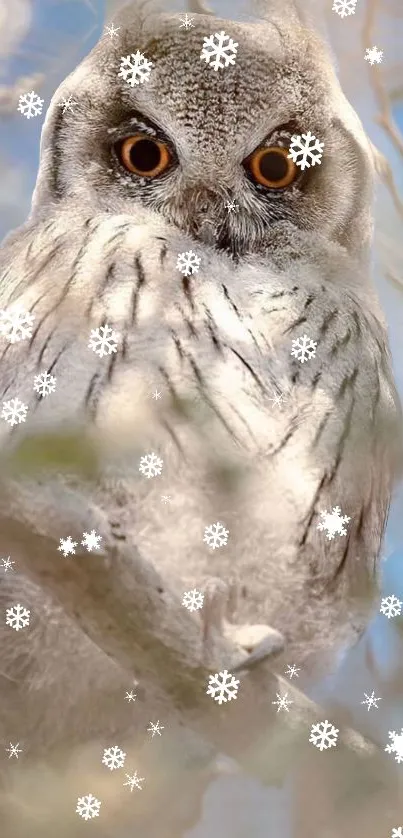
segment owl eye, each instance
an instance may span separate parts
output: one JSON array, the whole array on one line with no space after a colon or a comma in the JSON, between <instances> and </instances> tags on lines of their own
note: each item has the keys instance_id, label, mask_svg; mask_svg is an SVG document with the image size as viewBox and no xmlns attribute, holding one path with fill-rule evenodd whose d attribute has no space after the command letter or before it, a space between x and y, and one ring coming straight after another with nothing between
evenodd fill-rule
<instances>
[{"instance_id":1,"label":"owl eye","mask_svg":"<svg viewBox=\"0 0 403 838\"><path fill-rule=\"evenodd\" d=\"M249 157L246 164L254 178L258 183L268 188L275 189L280 189L289 186L295 179L298 173L297 167L292 160L288 158L289 149L285 147L276 146L260 148Z\"/></svg>"},{"instance_id":2,"label":"owl eye","mask_svg":"<svg viewBox=\"0 0 403 838\"><path fill-rule=\"evenodd\" d=\"M168 166L171 160L171 155L169 149L164 143L157 140L141 134L138 134L125 139L118 145L118 155L123 166L130 172L140 176L155 178L164 172Z\"/></svg>"}]
</instances>

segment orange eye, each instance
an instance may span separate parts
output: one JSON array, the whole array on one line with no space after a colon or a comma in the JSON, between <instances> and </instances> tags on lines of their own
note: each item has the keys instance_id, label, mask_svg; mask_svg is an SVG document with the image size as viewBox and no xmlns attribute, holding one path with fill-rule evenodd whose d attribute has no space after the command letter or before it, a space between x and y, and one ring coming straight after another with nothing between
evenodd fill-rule
<instances>
[{"instance_id":1,"label":"orange eye","mask_svg":"<svg viewBox=\"0 0 403 838\"><path fill-rule=\"evenodd\" d=\"M248 159L247 164L255 180L260 184L268 188L275 189L280 189L289 186L295 179L298 173L297 167L291 159L288 159L289 149L278 146L271 147L263 147L254 152Z\"/></svg>"},{"instance_id":2,"label":"orange eye","mask_svg":"<svg viewBox=\"0 0 403 838\"><path fill-rule=\"evenodd\" d=\"M168 166L171 160L171 155L167 146L163 143L157 140L141 134L137 134L122 141L118 150L120 160L127 170L139 176L155 178L164 172Z\"/></svg>"}]
</instances>

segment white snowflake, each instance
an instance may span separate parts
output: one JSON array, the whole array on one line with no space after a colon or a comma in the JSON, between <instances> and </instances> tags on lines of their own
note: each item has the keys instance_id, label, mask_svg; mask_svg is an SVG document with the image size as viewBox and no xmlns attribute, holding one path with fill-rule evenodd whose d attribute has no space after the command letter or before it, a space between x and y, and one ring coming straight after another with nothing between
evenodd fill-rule
<instances>
[{"instance_id":1,"label":"white snowflake","mask_svg":"<svg viewBox=\"0 0 403 838\"><path fill-rule=\"evenodd\" d=\"M344 536L348 533L347 532L344 525L352 519L349 516L341 515L341 508L337 506L332 508L332 512L331 513L326 510L320 512L322 520L317 526L317 530L326 531L326 536L328 540L332 540L335 535Z\"/></svg>"},{"instance_id":2,"label":"white snowflake","mask_svg":"<svg viewBox=\"0 0 403 838\"><path fill-rule=\"evenodd\" d=\"M281 709L285 710L289 713L289 705L295 702L288 699L288 691L282 696L277 692L276 695L277 700L272 702L273 705L277 705L277 714Z\"/></svg>"},{"instance_id":3,"label":"white snowflake","mask_svg":"<svg viewBox=\"0 0 403 838\"><path fill-rule=\"evenodd\" d=\"M394 753L396 762L400 763L403 762L403 727L399 735L394 731L389 731L388 736L392 740L392 744L387 744L384 750L388 753Z\"/></svg>"},{"instance_id":4,"label":"white snowflake","mask_svg":"<svg viewBox=\"0 0 403 838\"><path fill-rule=\"evenodd\" d=\"M28 406L17 398L15 398L10 400L3 402L3 407L1 417L12 426L19 424L26 421Z\"/></svg>"},{"instance_id":5,"label":"white snowflake","mask_svg":"<svg viewBox=\"0 0 403 838\"><path fill-rule=\"evenodd\" d=\"M357 0L334 0L332 10L336 12L342 18L354 14L356 9Z\"/></svg>"},{"instance_id":6,"label":"white snowflake","mask_svg":"<svg viewBox=\"0 0 403 838\"><path fill-rule=\"evenodd\" d=\"M315 745L318 749L322 751L331 747L336 746L339 730L334 727L327 719L326 721L311 725L311 732L309 742Z\"/></svg>"},{"instance_id":7,"label":"white snowflake","mask_svg":"<svg viewBox=\"0 0 403 838\"><path fill-rule=\"evenodd\" d=\"M13 745L10 741L10 747L5 749L6 752L9 753L9 759L15 756L18 760L19 755L22 751L22 750L19 746L19 742L15 745Z\"/></svg>"},{"instance_id":8,"label":"white snowflake","mask_svg":"<svg viewBox=\"0 0 403 838\"><path fill-rule=\"evenodd\" d=\"M294 665L287 665L287 667L285 671L285 675L286 675L291 679L292 679L294 675L299 678L298 672L300 671L300 668L298 668Z\"/></svg>"},{"instance_id":9,"label":"white snowflake","mask_svg":"<svg viewBox=\"0 0 403 838\"><path fill-rule=\"evenodd\" d=\"M10 560L12 559L8 555L7 559L4 558L0 559L0 560L2 564L2 568L6 574L7 571L12 569L12 564L13 566L15 562Z\"/></svg>"},{"instance_id":10,"label":"white snowflake","mask_svg":"<svg viewBox=\"0 0 403 838\"><path fill-rule=\"evenodd\" d=\"M147 732L150 732L152 735L152 739L157 733L160 737L162 735L160 731L164 730L164 726L160 726L159 720L155 723L150 722L150 727L147 728Z\"/></svg>"},{"instance_id":11,"label":"white snowflake","mask_svg":"<svg viewBox=\"0 0 403 838\"><path fill-rule=\"evenodd\" d=\"M216 72L220 68L222 68L234 65L238 47L238 43L234 42L230 37L226 35L224 31L220 31L208 37L204 37L202 51L200 56L201 60L205 60Z\"/></svg>"},{"instance_id":12,"label":"white snowflake","mask_svg":"<svg viewBox=\"0 0 403 838\"><path fill-rule=\"evenodd\" d=\"M39 115L42 113L42 109L44 102L33 90L29 93L20 95L19 100L18 111L22 113L28 119Z\"/></svg>"},{"instance_id":13,"label":"white snowflake","mask_svg":"<svg viewBox=\"0 0 403 838\"><path fill-rule=\"evenodd\" d=\"M95 530L93 530L89 533L85 532L83 534L83 539L81 543L90 553L92 549L99 550L100 546L99 542L102 540L102 536L97 535Z\"/></svg>"},{"instance_id":14,"label":"white snowflake","mask_svg":"<svg viewBox=\"0 0 403 838\"><path fill-rule=\"evenodd\" d=\"M69 99L63 98L62 100L58 105L59 108L60 106L63 110L63 114L65 114L67 110L71 111L74 115L74 109L73 111L74 106L78 105L77 101L72 100L72 96L71 95L67 98Z\"/></svg>"},{"instance_id":15,"label":"white snowflake","mask_svg":"<svg viewBox=\"0 0 403 838\"><path fill-rule=\"evenodd\" d=\"M78 798L77 803L76 811L84 820L88 820L93 818L99 816L99 812L101 804L101 802L91 794Z\"/></svg>"},{"instance_id":16,"label":"white snowflake","mask_svg":"<svg viewBox=\"0 0 403 838\"><path fill-rule=\"evenodd\" d=\"M375 694L373 690L370 696L364 692L365 700L360 703L363 704L367 705L368 711L370 710L373 705L378 710L378 706L377 701L382 700L381 697L375 697Z\"/></svg>"},{"instance_id":17,"label":"white snowflake","mask_svg":"<svg viewBox=\"0 0 403 838\"><path fill-rule=\"evenodd\" d=\"M133 53L121 58L120 70L118 76L122 78L132 86L144 83L149 79L152 67L152 62L146 59L146 58L138 49L137 52Z\"/></svg>"},{"instance_id":18,"label":"white snowflake","mask_svg":"<svg viewBox=\"0 0 403 838\"><path fill-rule=\"evenodd\" d=\"M33 389L37 392L43 397L52 393L55 392L57 379L48 373L48 372L44 372L34 377L34 387Z\"/></svg>"},{"instance_id":19,"label":"white snowflake","mask_svg":"<svg viewBox=\"0 0 403 838\"><path fill-rule=\"evenodd\" d=\"M204 599L204 595L196 589L192 590L184 593L182 603L183 607L184 606L191 612L202 608Z\"/></svg>"},{"instance_id":20,"label":"white snowflake","mask_svg":"<svg viewBox=\"0 0 403 838\"><path fill-rule=\"evenodd\" d=\"M145 455L140 459L139 470L142 474L148 478L148 479L160 475L162 470L163 464L163 460L157 456L153 451L152 453Z\"/></svg>"},{"instance_id":21,"label":"white snowflake","mask_svg":"<svg viewBox=\"0 0 403 838\"><path fill-rule=\"evenodd\" d=\"M6 337L8 341L12 344L32 337L32 329L35 316L27 311L20 304L16 304L0 311L0 334Z\"/></svg>"},{"instance_id":22,"label":"white snowflake","mask_svg":"<svg viewBox=\"0 0 403 838\"><path fill-rule=\"evenodd\" d=\"M375 63L379 64L382 62L383 56L383 51L379 50L375 45L374 47L366 49L365 60L369 62L372 67Z\"/></svg>"},{"instance_id":23,"label":"white snowflake","mask_svg":"<svg viewBox=\"0 0 403 838\"><path fill-rule=\"evenodd\" d=\"M178 255L176 267L183 275L188 276L198 272L201 260L192 250L187 251L179 254Z\"/></svg>"},{"instance_id":24,"label":"white snowflake","mask_svg":"<svg viewBox=\"0 0 403 838\"><path fill-rule=\"evenodd\" d=\"M381 614L385 614L389 621L391 617L398 617L401 613L403 604L401 600L396 597L393 593L391 596L385 596L381 601L381 606L379 610Z\"/></svg>"},{"instance_id":25,"label":"white snowflake","mask_svg":"<svg viewBox=\"0 0 403 838\"><path fill-rule=\"evenodd\" d=\"M214 698L220 705L223 703L237 698L238 687L240 682L230 673L226 670L222 671L222 672L209 676L209 683L206 692L206 694Z\"/></svg>"},{"instance_id":26,"label":"white snowflake","mask_svg":"<svg viewBox=\"0 0 403 838\"><path fill-rule=\"evenodd\" d=\"M59 543L58 551L62 552L66 558L69 554L75 554L75 547L77 546L77 542L74 542L70 536L65 539L61 538L59 539L60 545Z\"/></svg>"},{"instance_id":27,"label":"white snowflake","mask_svg":"<svg viewBox=\"0 0 403 838\"><path fill-rule=\"evenodd\" d=\"M283 394L278 394L268 400L271 402L274 402L272 403L276 406L280 406L282 404L283 400Z\"/></svg>"},{"instance_id":28,"label":"white snowflake","mask_svg":"<svg viewBox=\"0 0 403 838\"><path fill-rule=\"evenodd\" d=\"M99 357L103 357L105 355L109 355L117 351L117 343L119 339L119 335L107 324L95 329L91 330L91 333L88 348L92 349Z\"/></svg>"},{"instance_id":29,"label":"white snowflake","mask_svg":"<svg viewBox=\"0 0 403 838\"><path fill-rule=\"evenodd\" d=\"M152 398L157 401L158 400L161 398L161 392L157 390L156 389L152 395Z\"/></svg>"},{"instance_id":30,"label":"white snowflake","mask_svg":"<svg viewBox=\"0 0 403 838\"><path fill-rule=\"evenodd\" d=\"M163 505L169 504L171 500L171 496L166 495L162 495L164 496L161 496L161 501L165 504Z\"/></svg>"},{"instance_id":31,"label":"white snowflake","mask_svg":"<svg viewBox=\"0 0 403 838\"><path fill-rule=\"evenodd\" d=\"M105 30L104 34L109 34L111 41L114 36L117 36L117 34L120 29L120 27L115 28L113 22L110 27L106 27Z\"/></svg>"},{"instance_id":32,"label":"white snowflake","mask_svg":"<svg viewBox=\"0 0 403 838\"><path fill-rule=\"evenodd\" d=\"M393 828L392 831L391 838L403 838L403 827L399 827L397 828Z\"/></svg>"},{"instance_id":33,"label":"white snowflake","mask_svg":"<svg viewBox=\"0 0 403 838\"><path fill-rule=\"evenodd\" d=\"M136 700L137 694L136 694L132 691L126 691L125 700L128 700L130 704L131 701L135 702L134 701Z\"/></svg>"},{"instance_id":34,"label":"white snowflake","mask_svg":"<svg viewBox=\"0 0 403 838\"><path fill-rule=\"evenodd\" d=\"M137 770L133 775L125 774L127 778L127 782L126 782L122 785L126 786L130 786L130 791L132 792L136 786L139 790L142 790L142 786L139 784L144 781L145 778L140 778L137 774Z\"/></svg>"},{"instance_id":35,"label":"white snowflake","mask_svg":"<svg viewBox=\"0 0 403 838\"><path fill-rule=\"evenodd\" d=\"M181 24L179 28L184 28L186 29L194 27L193 20L195 19L193 18L188 17L187 13L185 13L184 17L180 17Z\"/></svg>"},{"instance_id":36,"label":"white snowflake","mask_svg":"<svg viewBox=\"0 0 403 838\"><path fill-rule=\"evenodd\" d=\"M292 344L291 355L298 359L303 364L305 361L315 357L316 352L317 342L312 340L305 334L302 337L292 340Z\"/></svg>"},{"instance_id":37,"label":"white snowflake","mask_svg":"<svg viewBox=\"0 0 403 838\"><path fill-rule=\"evenodd\" d=\"M125 762L126 754L117 746L112 746L112 747L105 749L103 753L102 764L103 764L112 771L123 767Z\"/></svg>"},{"instance_id":38,"label":"white snowflake","mask_svg":"<svg viewBox=\"0 0 403 838\"><path fill-rule=\"evenodd\" d=\"M208 544L208 546L214 549L218 548L227 544L229 532L219 521L217 523L207 526L205 530L203 541Z\"/></svg>"},{"instance_id":39,"label":"white snowflake","mask_svg":"<svg viewBox=\"0 0 403 838\"><path fill-rule=\"evenodd\" d=\"M292 159L295 164L300 167L302 171L321 162L324 145L324 143L319 141L309 130L306 134L294 135L291 138L288 157Z\"/></svg>"},{"instance_id":40,"label":"white snowflake","mask_svg":"<svg viewBox=\"0 0 403 838\"><path fill-rule=\"evenodd\" d=\"M17 631L28 626L30 619L30 611L20 604L19 603L7 609L6 610L6 624L12 628Z\"/></svg>"},{"instance_id":41,"label":"white snowflake","mask_svg":"<svg viewBox=\"0 0 403 838\"><path fill-rule=\"evenodd\" d=\"M235 212L238 208L239 210L239 206L234 200L230 201L227 201L224 205L228 212L229 215L231 212Z\"/></svg>"}]
</instances>

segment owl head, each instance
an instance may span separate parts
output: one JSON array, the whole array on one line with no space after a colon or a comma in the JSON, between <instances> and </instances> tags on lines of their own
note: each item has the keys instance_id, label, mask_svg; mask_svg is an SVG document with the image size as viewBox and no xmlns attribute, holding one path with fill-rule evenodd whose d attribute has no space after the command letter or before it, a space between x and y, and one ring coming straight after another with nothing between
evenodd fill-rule
<instances>
[{"instance_id":1,"label":"owl head","mask_svg":"<svg viewBox=\"0 0 403 838\"><path fill-rule=\"evenodd\" d=\"M32 215L54 211L61 202L74 202L94 212L124 213L138 220L144 207L187 234L239 259L249 253L266 255L291 238L293 230L319 233L361 259L367 256L372 233L371 214L373 167L371 147L359 120L340 89L329 52L322 40L300 15L292 0L268 0L259 18L237 23L208 15L192 14L192 27L182 25L183 14L166 14L144 4L130 3L114 18L115 37L105 33L90 54L56 91L47 114L41 144L41 166L33 201ZM289 155L292 137L310 133L324 145L321 163L301 169ZM221 32L237 46L235 60L217 68L206 56L206 39L217 43ZM150 71L136 83L129 82L127 56L143 55ZM59 107L62 98L70 96L78 103L73 112Z\"/></svg>"}]
</instances>

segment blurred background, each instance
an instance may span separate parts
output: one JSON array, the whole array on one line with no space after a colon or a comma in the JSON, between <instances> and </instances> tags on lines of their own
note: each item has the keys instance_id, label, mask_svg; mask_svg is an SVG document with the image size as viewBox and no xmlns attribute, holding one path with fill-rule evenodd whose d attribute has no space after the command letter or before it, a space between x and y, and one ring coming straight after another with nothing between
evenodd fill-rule
<instances>
[{"instance_id":1,"label":"blurred background","mask_svg":"<svg viewBox=\"0 0 403 838\"><path fill-rule=\"evenodd\" d=\"M311 6L318 26L327 32L343 89L358 113L372 141L382 154L380 183L377 190L374 253L374 272L377 289L388 321L395 373L400 393L403 397L403 0L358 0L355 14L342 19L332 9L332 0L300 0L304 7ZM92 48L124 0L0 0L0 239L23 222L28 213L38 165L40 134L47 106L57 86ZM335 702L346 707L352 724L383 746L388 742L388 731L403 728L403 617L389 619L377 612L363 642L343 660L330 680L319 684L307 683L301 670L298 686L318 701L324 693L331 694ZM246 835L261 838L273 835L288 838L291 828L288 822L287 789L266 789L246 777L230 776L213 781L205 797L203 813L199 824L187 834L187 838L235 838ZM383 596L394 595L403 601L403 489L397 492L391 511L381 568ZM34 90L45 102L42 115L28 120L17 111L19 95ZM246 3L242 8L231 0L217 0L212 6L218 16L234 18L248 11ZM366 49L374 46L383 51L382 64L371 66L364 59ZM378 708L369 710L362 700L373 691L380 699Z\"/></svg>"}]
</instances>

